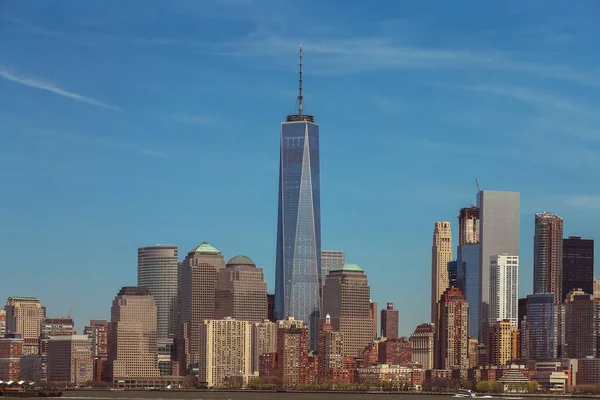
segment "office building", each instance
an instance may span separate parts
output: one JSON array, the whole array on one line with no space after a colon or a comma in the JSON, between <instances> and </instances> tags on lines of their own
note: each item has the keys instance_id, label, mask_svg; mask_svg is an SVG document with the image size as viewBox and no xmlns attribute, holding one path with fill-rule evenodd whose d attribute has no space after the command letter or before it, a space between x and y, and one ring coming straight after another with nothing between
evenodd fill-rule
<instances>
[{"instance_id":1,"label":"office building","mask_svg":"<svg viewBox=\"0 0 600 400\"><path fill-rule=\"evenodd\" d=\"M437 337L436 343L437 369L453 369L456 367L463 369L467 369L469 364L468 351L468 312L469 306L463 295L457 287L447 288L441 297L439 305L439 322L436 333Z\"/></svg>"},{"instance_id":2,"label":"office building","mask_svg":"<svg viewBox=\"0 0 600 400\"><path fill-rule=\"evenodd\" d=\"M281 382L283 388L293 388L310 382L308 353L309 351L309 340L308 327L301 321L295 320L292 316L285 319L277 321L277 375Z\"/></svg>"},{"instance_id":3,"label":"office building","mask_svg":"<svg viewBox=\"0 0 600 400\"><path fill-rule=\"evenodd\" d=\"M422 370L429 370L434 368L435 340L435 324L426 323L418 326L410 337L409 339L412 347L412 361L422 366Z\"/></svg>"},{"instance_id":4,"label":"office building","mask_svg":"<svg viewBox=\"0 0 600 400\"><path fill-rule=\"evenodd\" d=\"M157 323L157 339L172 339L175 333L176 321L177 299L178 259L178 247L174 245L158 245L138 248L138 287L145 287L154 299L158 310Z\"/></svg>"},{"instance_id":5,"label":"office building","mask_svg":"<svg viewBox=\"0 0 600 400\"><path fill-rule=\"evenodd\" d=\"M505 367L508 361L517 359L518 341L518 329L512 321L507 319L493 322L488 329L488 362L490 366Z\"/></svg>"},{"instance_id":6,"label":"office building","mask_svg":"<svg viewBox=\"0 0 600 400\"><path fill-rule=\"evenodd\" d=\"M519 281L518 277L519 269L519 257L513 255L504 254L491 256L490 261L490 325L494 325L498 321L509 320L516 328L518 325L518 295Z\"/></svg>"},{"instance_id":7,"label":"office building","mask_svg":"<svg viewBox=\"0 0 600 400\"><path fill-rule=\"evenodd\" d=\"M34 297L9 297L5 306L6 316L6 333L20 333L23 340L23 355L38 355L39 351L39 342L41 322L45 315L45 310L43 310L39 299Z\"/></svg>"},{"instance_id":8,"label":"office building","mask_svg":"<svg viewBox=\"0 0 600 400\"><path fill-rule=\"evenodd\" d=\"M302 48L300 48L300 86L298 98L298 110L296 114L288 115L286 121L281 126L278 212L275 295L275 313L277 318L281 319L292 316L309 324L310 332L310 348L316 351L318 322L320 318L321 239L320 190L319 134L319 127L314 121L314 117L303 112L302 81Z\"/></svg>"},{"instance_id":9,"label":"office building","mask_svg":"<svg viewBox=\"0 0 600 400\"><path fill-rule=\"evenodd\" d=\"M370 318L373 322L373 339L376 339L378 336L378 303L371 300L370 301L369 316Z\"/></svg>"},{"instance_id":10,"label":"office building","mask_svg":"<svg viewBox=\"0 0 600 400\"><path fill-rule=\"evenodd\" d=\"M275 295L268 292L267 297L267 312L269 321L276 322L275 313Z\"/></svg>"},{"instance_id":11,"label":"office building","mask_svg":"<svg viewBox=\"0 0 600 400\"><path fill-rule=\"evenodd\" d=\"M322 250L321 253L321 279L322 285L324 285L328 273L331 268L335 266L345 265L345 251L335 250Z\"/></svg>"},{"instance_id":12,"label":"office building","mask_svg":"<svg viewBox=\"0 0 600 400\"><path fill-rule=\"evenodd\" d=\"M335 330L342 333L344 342L344 356L357 357L362 349L373 340L373 321L370 315L370 289L367 278L363 271L358 265L346 263L342 266L333 267L328 274L324 288L323 309L331 318L331 323Z\"/></svg>"},{"instance_id":13,"label":"office building","mask_svg":"<svg viewBox=\"0 0 600 400\"><path fill-rule=\"evenodd\" d=\"M335 373L344 369L343 362L343 337L342 333L335 331L328 314L319 332L318 351L318 380L322 382L333 379L337 374Z\"/></svg>"},{"instance_id":14,"label":"office building","mask_svg":"<svg viewBox=\"0 0 600 400\"><path fill-rule=\"evenodd\" d=\"M40 377L41 381L48 381L48 344L51 337L60 336L70 336L75 334L74 320L69 317L59 317L57 318L46 318L42 320L40 332L39 351L41 366Z\"/></svg>"},{"instance_id":15,"label":"office building","mask_svg":"<svg viewBox=\"0 0 600 400\"><path fill-rule=\"evenodd\" d=\"M90 320L90 324L84 328L84 334L88 336L90 339L92 357L97 358L103 359L105 360L107 356L107 324L108 324L106 320Z\"/></svg>"},{"instance_id":16,"label":"office building","mask_svg":"<svg viewBox=\"0 0 600 400\"><path fill-rule=\"evenodd\" d=\"M173 366L177 363L173 361L176 357L173 339L157 339L157 360L159 371L160 376L172 376L177 374L180 372L178 370L174 370Z\"/></svg>"},{"instance_id":17,"label":"office building","mask_svg":"<svg viewBox=\"0 0 600 400\"><path fill-rule=\"evenodd\" d=\"M534 294L539 293L553 293L555 297L555 304L561 303L563 299L562 292L563 246L563 221L561 217L548 212L544 212L535 214L534 255Z\"/></svg>"},{"instance_id":18,"label":"office building","mask_svg":"<svg viewBox=\"0 0 600 400\"><path fill-rule=\"evenodd\" d=\"M258 323L254 323L252 327L252 371L255 372L259 371L260 363L260 356L267 354L272 354L277 352L277 324L268 320Z\"/></svg>"},{"instance_id":19,"label":"office building","mask_svg":"<svg viewBox=\"0 0 600 400\"><path fill-rule=\"evenodd\" d=\"M479 321L480 299L481 283L480 279L481 274L480 261L480 243L467 243L462 245L458 246L457 263L457 286L463 293L469 305L469 336L475 338L479 338Z\"/></svg>"},{"instance_id":20,"label":"office building","mask_svg":"<svg viewBox=\"0 0 600 400\"><path fill-rule=\"evenodd\" d=\"M86 335L76 335L51 336L48 342L48 381L53 382L66 382L72 384L83 384L93 380L93 362L91 354L91 346L89 337Z\"/></svg>"},{"instance_id":21,"label":"office building","mask_svg":"<svg viewBox=\"0 0 600 400\"><path fill-rule=\"evenodd\" d=\"M528 360L537 361L553 361L557 359L558 341L558 309L554 302L554 294L549 293L545 294L535 294L527 296L527 306L526 317L522 323L522 332L524 343L522 350L522 357Z\"/></svg>"},{"instance_id":22,"label":"office building","mask_svg":"<svg viewBox=\"0 0 600 400\"><path fill-rule=\"evenodd\" d=\"M177 328L176 346L182 375L187 375L191 367L199 363L200 344L199 339L199 329L204 320L215 319L215 308L216 286L220 269L225 268L225 260L221 252L206 242L202 243L190 251L180 265L178 291L180 309L179 314L180 321Z\"/></svg>"},{"instance_id":23,"label":"office building","mask_svg":"<svg viewBox=\"0 0 600 400\"><path fill-rule=\"evenodd\" d=\"M267 285L264 280L263 270L256 267L255 263L249 258L245 256L234 256L227 264L225 268L220 268L216 287L215 310L215 319L221 319L229 317L235 320L255 322L261 322L268 318L267 291Z\"/></svg>"},{"instance_id":24,"label":"office building","mask_svg":"<svg viewBox=\"0 0 600 400\"><path fill-rule=\"evenodd\" d=\"M519 256L520 201L520 194L516 192L508 192L481 190L478 194L478 202L480 221L479 261L480 271L479 306L479 324L478 339L481 344L486 344L487 336L487 327L489 320L489 312L490 298L489 287L490 257L494 255L505 254Z\"/></svg>"},{"instance_id":25,"label":"office building","mask_svg":"<svg viewBox=\"0 0 600 400\"><path fill-rule=\"evenodd\" d=\"M209 388L218 388L229 387L240 388L245 386L252 374L251 367L251 323L247 321L238 321L228 317L220 320L204 320L200 329L200 357L198 379L199 383Z\"/></svg>"},{"instance_id":26,"label":"office building","mask_svg":"<svg viewBox=\"0 0 600 400\"><path fill-rule=\"evenodd\" d=\"M479 243L480 229L479 207L472 205L474 206L463 208L460 210L458 218L459 224L459 246L467 244L474 244Z\"/></svg>"},{"instance_id":27,"label":"office building","mask_svg":"<svg viewBox=\"0 0 600 400\"><path fill-rule=\"evenodd\" d=\"M107 338L108 354L104 369L105 374L104 379L113 383L122 380L150 379L160 376L158 367L157 352L157 308L153 298L146 288L132 287L123 287L113 301L111 309L111 321L108 325L108 334Z\"/></svg>"},{"instance_id":28,"label":"office building","mask_svg":"<svg viewBox=\"0 0 600 400\"><path fill-rule=\"evenodd\" d=\"M594 269L594 239L583 239L577 236L570 236L566 239L562 240L562 284L563 302L568 292L574 289L580 289L585 293L594 295L594 281L593 277Z\"/></svg>"},{"instance_id":29,"label":"office building","mask_svg":"<svg viewBox=\"0 0 600 400\"><path fill-rule=\"evenodd\" d=\"M18 381L20 378L20 361L23 355L22 353L23 349L23 340L20 334L15 333L13 334L9 334L5 337L0 338L0 381Z\"/></svg>"},{"instance_id":30,"label":"office building","mask_svg":"<svg viewBox=\"0 0 600 400\"><path fill-rule=\"evenodd\" d=\"M452 259L452 240L450 222L444 221L442 222L435 222L434 227L432 250L432 258L431 315L431 322L435 324L438 318L437 312L439 310L437 305L441 296L449 286L448 271L448 264Z\"/></svg>"},{"instance_id":31,"label":"office building","mask_svg":"<svg viewBox=\"0 0 600 400\"><path fill-rule=\"evenodd\" d=\"M447 268L448 272L448 276L449 282L448 287L457 286L458 286L457 273L457 262L458 261L455 260L448 262Z\"/></svg>"},{"instance_id":32,"label":"office building","mask_svg":"<svg viewBox=\"0 0 600 400\"><path fill-rule=\"evenodd\" d=\"M565 312L565 328L564 332L565 340L564 352L563 357L577 359L577 358L596 357L600 357L600 300L594 299L592 295L585 293L580 290L572 290L567 293L567 297L564 304Z\"/></svg>"},{"instance_id":33,"label":"office building","mask_svg":"<svg viewBox=\"0 0 600 400\"><path fill-rule=\"evenodd\" d=\"M6 312L3 308L1 309L0 310L0 338L2 338L5 336L6 332Z\"/></svg>"},{"instance_id":34,"label":"office building","mask_svg":"<svg viewBox=\"0 0 600 400\"><path fill-rule=\"evenodd\" d=\"M399 311L394 309L393 303L388 302L385 309L381 309L381 336L390 339L398 339L399 321Z\"/></svg>"}]
</instances>

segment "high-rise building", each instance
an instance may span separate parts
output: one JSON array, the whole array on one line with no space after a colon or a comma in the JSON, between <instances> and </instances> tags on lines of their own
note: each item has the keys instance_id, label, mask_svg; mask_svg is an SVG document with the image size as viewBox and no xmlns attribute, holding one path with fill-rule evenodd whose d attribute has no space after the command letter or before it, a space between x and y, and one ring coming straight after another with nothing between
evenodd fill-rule
<instances>
[{"instance_id":1,"label":"high-rise building","mask_svg":"<svg viewBox=\"0 0 600 400\"><path fill-rule=\"evenodd\" d=\"M267 285L264 280L263 270L256 267L255 263L249 258L245 256L235 256L227 263L226 268L220 269L216 287L215 310L215 319L222 319L230 316L235 320L255 322L261 322L267 319L268 314L267 295Z\"/></svg>"},{"instance_id":2,"label":"high-rise building","mask_svg":"<svg viewBox=\"0 0 600 400\"><path fill-rule=\"evenodd\" d=\"M157 331L157 308L154 300L146 288L132 287L123 287L113 301L111 309L111 321L108 325L108 334L107 338L108 354L104 370L104 379L110 382L117 382L125 379L130 380L135 379L154 378L160 375L158 367L156 329Z\"/></svg>"},{"instance_id":3,"label":"high-rise building","mask_svg":"<svg viewBox=\"0 0 600 400\"><path fill-rule=\"evenodd\" d=\"M43 310L39 299L34 297L8 297L5 308L6 314L6 333L20 333L23 340L23 355L38 355L39 351L39 343L41 322L45 315L45 310Z\"/></svg>"},{"instance_id":4,"label":"high-rise building","mask_svg":"<svg viewBox=\"0 0 600 400\"><path fill-rule=\"evenodd\" d=\"M449 280L448 287L457 286L458 288L457 271L457 262L458 261L455 260L448 262L447 268L448 272L448 278Z\"/></svg>"},{"instance_id":5,"label":"high-rise building","mask_svg":"<svg viewBox=\"0 0 600 400\"><path fill-rule=\"evenodd\" d=\"M267 293L267 312L269 321L276 322L275 313L275 295L270 293Z\"/></svg>"},{"instance_id":6,"label":"high-rise building","mask_svg":"<svg viewBox=\"0 0 600 400\"><path fill-rule=\"evenodd\" d=\"M190 251L180 266L178 282L179 312L179 321L176 335L178 358L182 374L187 375L191 366L199 363L200 344L199 339L199 329L204 320L215 319L215 305L216 285L220 269L225 268L225 260L221 252L206 242L202 243Z\"/></svg>"},{"instance_id":7,"label":"high-rise building","mask_svg":"<svg viewBox=\"0 0 600 400\"><path fill-rule=\"evenodd\" d=\"M467 244L474 244L479 243L480 237L480 225L479 208L474 205L470 207L462 208L459 213L459 246Z\"/></svg>"},{"instance_id":8,"label":"high-rise building","mask_svg":"<svg viewBox=\"0 0 600 400\"><path fill-rule=\"evenodd\" d=\"M172 339L175 333L176 321L177 299L178 259L178 247L174 245L158 245L138 248L138 287L146 287L154 299L158 310L157 325L157 339Z\"/></svg>"},{"instance_id":9,"label":"high-rise building","mask_svg":"<svg viewBox=\"0 0 600 400\"><path fill-rule=\"evenodd\" d=\"M276 298L276 316L279 320L289 316L308 322L310 330L310 348L316 350L317 331L320 315L321 245L320 184L319 143L319 127L314 121L314 117L303 112L302 81L302 48L300 48L300 81L297 114L289 115L281 127L279 187L275 292Z\"/></svg>"},{"instance_id":10,"label":"high-rise building","mask_svg":"<svg viewBox=\"0 0 600 400\"><path fill-rule=\"evenodd\" d=\"M432 250L432 264L431 309L431 322L436 323L438 316L438 305L441 296L449 286L448 271L448 264L452 259L452 240L450 222L444 221L442 222L435 222L434 227Z\"/></svg>"},{"instance_id":11,"label":"high-rise building","mask_svg":"<svg viewBox=\"0 0 600 400\"><path fill-rule=\"evenodd\" d=\"M516 340L518 330L511 320L505 319L507 320L498 320L491 324L488 329L488 349L489 365L500 367L506 366L507 362L517 358L517 352L518 348Z\"/></svg>"},{"instance_id":12,"label":"high-rise building","mask_svg":"<svg viewBox=\"0 0 600 400\"><path fill-rule=\"evenodd\" d=\"M457 287L451 287L446 289L442 296L439 305L439 322L436 333L437 337L436 345L437 367L439 369L468 368L469 363L468 352L468 312L469 306L463 295Z\"/></svg>"},{"instance_id":13,"label":"high-rise building","mask_svg":"<svg viewBox=\"0 0 600 400\"><path fill-rule=\"evenodd\" d=\"M91 355L91 349L90 340L87 335L72 335L51 336L48 342L48 381L53 382L67 382L73 384L82 384L93 380L93 361Z\"/></svg>"},{"instance_id":14,"label":"high-rise building","mask_svg":"<svg viewBox=\"0 0 600 400\"><path fill-rule=\"evenodd\" d=\"M600 297L600 280L594 280L593 283L593 295L594 299L599 299Z\"/></svg>"},{"instance_id":15,"label":"high-rise building","mask_svg":"<svg viewBox=\"0 0 600 400\"><path fill-rule=\"evenodd\" d=\"M561 217L548 212L535 213L534 255L534 275L533 279L534 289L534 293L553 293L557 304L561 303L563 299L562 292L563 246L563 221Z\"/></svg>"},{"instance_id":16,"label":"high-rise building","mask_svg":"<svg viewBox=\"0 0 600 400\"><path fill-rule=\"evenodd\" d=\"M394 310L393 303L388 302L385 309L381 309L381 336L390 339L398 339L399 322L399 314L398 310Z\"/></svg>"},{"instance_id":17,"label":"high-rise building","mask_svg":"<svg viewBox=\"0 0 600 400\"><path fill-rule=\"evenodd\" d=\"M513 255L503 254L501 255L493 255L490 259L490 325L494 325L498 321L509 320L514 327L518 326L518 292L519 282L518 278L519 266L519 257Z\"/></svg>"},{"instance_id":18,"label":"high-rise building","mask_svg":"<svg viewBox=\"0 0 600 400\"><path fill-rule=\"evenodd\" d=\"M331 268L335 266L345 265L345 251L333 250L321 250L321 279L322 285L324 285L328 273Z\"/></svg>"},{"instance_id":19,"label":"high-rise building","mask_svg":"<svg viewBox=\"0 0 600 400\"><path fill-rule=\"evenodd\" d=\"M378 310L378 303L374 301L370 300L369 316L370 318L373 322L373 339L376 339L378 336L378 316L377 318Z\"/></svg>"},{"instance_id":20,"label":"high-rise building","mask_svg":"<svg viewBox=\"0 0 600 400\"><path fill-rule=\"evenodd\" d=\"M199 383L204 383L208 388L231 387L241 388L248 382L248 378L252 375L251 366L251 323L247 321L240 321L229 318L218 320L204 320L200 329L200 357L198 377Z\"/></svg>"},{"instance_id":21,"label":"high-rise building","mask_svg":"<svg viewBox=\"0 0 600 400\"><path fill-rule=\"evenodd\" d=\"M520 194L516 192L509 192L481 190L478 194L478 202L480 221L479 265L480 269L480 276L479 299L477 303L479 307L479 322L478 339L481 344L486 344L487 336L487 327L489 319L489 310L490 300L489 285L490 259L491 255L507 254L519 256L520 202Z\"/></svg>"},{"instance_id":22,"label":"high-rise building","mask_svg":"<svg viewBox=\"0 0 600 400\"><path fill-rule=\"evenodd\" d=\"M522 323L522 332L524 344L522 341L522 357L528 360L541 361L553 361L557 359L558 315L557 305L554 302L554 296L551 292L544 294L535 294L527 296L527 306L526 317Z\"/></svg>"},{"instance_id":23,"label":"high-rise building","mask_svg":"<svg viewBox=\"0 0 600 400\"><path fill-rule=\"evenodd\" d=\"M4 309L0 309L0 338L2 338L5 336L6 332L6 312Z\"/></svg>"},{"instance_id":24,"label":"high-rise building","mask_svg":"<svg viewBox=\"0 0 600 400\"><path fill-rule=\"evenodd\" d=\"M90 339L92 357L103 359L106 359L107 355L107 320L90 320L90 325L84 327L84 334L91 338Z\"/></svg>"},{"instance_id":25,"label":"high-rise building","mask_svg":"<svg viewBox=\"0 0 600 400\"><path fill-rule=\"evenodd\" d=\"M284 388L292 388L309 382L308 351L309 353L308 332L308 328L302 321L296 320L292 317L285 318L287 319L277 321L277 374Z\"/></svg>"},{"instance_id":26,"label":"high-rise building","mask_svg":"<svg viewBox=\"0 0 600 400\"><path fill-rule=\"evenodd\" d=\"M40 331L39 349L39 353L41 365L40 377L41 381L48 381L48 344L51 337L58 336L70 336L75 334L74 320L69 317L59 317L57 318L43 318Z\"/></svg>"},{"instance_id":27,"label":"high-rise building","mask_svg":"<svg viewBox=\"0 0 600 400\"><path fill-rule=\"evenodd\" d=\"M567 297L564 304L565 312L565 344L563 357L576 359L590 357L596 357L600 356L600 300L594 299L592 295L585 293L580 290L572 290L567 293Z\"/></svg>"},{"instance_id":28,"label":"high-rise building","mask_svg":"<svg viewBox=\"0 0 600 400\"><path fill-rule=\"evenodd\" d=\"M0 339L0 380L5 382L12 381L18 381L20 378L20 361L23 355L22 353L23 349L23 340L20 334L14 333L1 338Z\"/></svg>"},{"instance_id":29,"label":"high-rise building","mask_svg":"<svg viewBox=\"0 0 600 400\"><path fill-rule=\"evenodd\" d=\"M259 371L260 363L260 357L265 354L272 354L277 352L277 327L276 323L268 320L258 323L254 323L252 327L252 371L255 372Z\"/></svg>"},{"instance_id":30,"label":"high-rise building","mask_svg":"<svg viewBox=\"0 0 600 400\"><path fill-rule=\"evenodd\" d=\"M423 370L429 370L434 368L435 340L435 324L426 323L418 326L410 337L409 339L412 347L412 361L421 365Z\"/></svg>"},{"instance_id":31,"label":"high-rise building","mask_svg":"<svg viewBox=\"0 0 600 400\"><path fill-rule=\"evenodd\" d=\"M322 382L333 379L336 375L336 371L341 371L343 368L343 337L342 333L335 331L328 314L319 332L318 351L318 379Z\"/></svg>"},{"instance_id":32,"label":"high-rise building","mask_svg":"<svg viewBox=\"0 0 600 400\"><path fill-rule=\"evenodd\" d=\"M563 239L562 250L562 285L563 301L566 297L567 293L573 289L580 289L586 293L594 295L594 281L593 277L594 267L594 239L583 239L577 236L570 236L566 239Z\"/></svg>"},{"instance_id":33,"label":"high-rise building","mask_svg":"<svg viewBox=\"0 0 600 400\"><path fill-rule=\"evenodd\" d=\"M324 288L323 310L331 316L331 323L335 330L342 333L344 342L344 356L357 357L362 349L373 340L373 321L370 317L370 289L367 278L363 271L358 265L346 263L342 266L333 267L328 274Z\"/></svg>"}]
</instances>

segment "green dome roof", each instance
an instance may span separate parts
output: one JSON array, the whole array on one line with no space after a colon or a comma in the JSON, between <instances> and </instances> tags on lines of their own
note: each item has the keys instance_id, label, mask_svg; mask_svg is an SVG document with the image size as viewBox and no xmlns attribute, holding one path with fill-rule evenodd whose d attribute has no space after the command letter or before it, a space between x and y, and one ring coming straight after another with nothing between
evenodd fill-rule
<instances>
[{"instance_id":1,"label":"green dome roof","mask_svg":"<svg viewBox=\"0 0 600 400\"><path fill-rule=\"evenodd\" d=\"M228 267L230 265L249 265L256 266L256 264L248 257L243 255L239 255L230 259L227 263Z\"/></svg>"},{"instance_id":2,"label":"green dome roof","mask_svg":"<svg viewBox=\"0 0 600 400\"><path fill-rule=\"evenodd\" d=\"M335 271L346 271L363 272L363 270L356 264L345 263L344 265L335 266L331 267L330 272Z\"/></svg>"},{"instance_id":3,"label":"green dome roof","mask_svg":"<svg viewBox=\"0 0 600 400\"><path fill-rule=\"evenodd\" d=\"M211 245L204 241L204 242L201 243L190 252L202 253L215 254L220 254L221 252L217 249Z\"/></svg>"}]
</instances>

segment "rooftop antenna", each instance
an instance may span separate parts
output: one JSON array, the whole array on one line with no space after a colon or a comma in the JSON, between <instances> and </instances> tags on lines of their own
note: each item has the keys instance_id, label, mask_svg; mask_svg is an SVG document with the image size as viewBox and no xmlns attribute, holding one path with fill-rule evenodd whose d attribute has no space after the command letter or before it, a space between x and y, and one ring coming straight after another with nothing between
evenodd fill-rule
<instances>
[{"instance_id":1,"label":"rooftop antenna","mask_svg":"<svg viewBox=\"0 0 600 400\"><path fill-rule=\"evenodd\" d=\"M298 105L298 115L302 115L303 113L303 105L302 84L302 51L303 53L302 43L300 43L299 52L299 84Z\"/></svg>"}]
</instances>

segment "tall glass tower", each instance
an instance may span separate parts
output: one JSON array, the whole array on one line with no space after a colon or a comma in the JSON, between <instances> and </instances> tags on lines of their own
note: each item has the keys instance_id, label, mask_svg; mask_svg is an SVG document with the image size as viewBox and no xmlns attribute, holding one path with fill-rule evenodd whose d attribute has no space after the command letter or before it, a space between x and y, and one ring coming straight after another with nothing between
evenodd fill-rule
<instances>
[{"instance_id":1,"label":"tall glass tower","mask_svg":"<svg viewBox=\"0 0 600 400\"><path fill-rule=\"evenodd\" d=\"M281 127L279 188L276 269L275 310L277 319L283 319L290 316L309 324L310 334L310 349L317 350L317 331L321 304L319 283L321 278L321 229L320 204L319 130L319 126L314 122L314 117L303 113L302 78L302 46L300 46L300 76L297 114L288 115Z\"/></svg>"}]
</instances>

